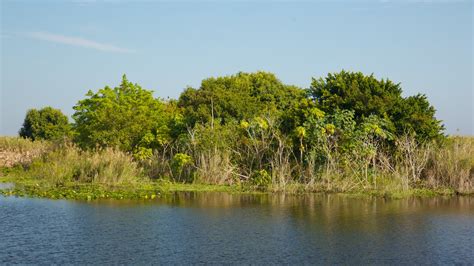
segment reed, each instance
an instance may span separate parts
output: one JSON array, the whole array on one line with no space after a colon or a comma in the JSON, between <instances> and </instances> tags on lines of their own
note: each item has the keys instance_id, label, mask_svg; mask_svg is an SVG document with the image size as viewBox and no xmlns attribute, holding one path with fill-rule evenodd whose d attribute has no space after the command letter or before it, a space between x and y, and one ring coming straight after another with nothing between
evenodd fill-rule
<instances>
[{"instance_id":1,"label":"reed","mask_svg":"<svg viewBox=\"0 0 474 266\"><path fill-rule=\"evenodd\" d=\"M461 193L474 193L474 137L468 137L454 136L447 139L446 144L433 148L428 159L427 165L423 171L423 178L427 180L428 184L432 187L439 187L441 186L450 187Z\"/></svg>"},{"instance_id":2,"label":"reed","mask_svg":"<svg viewBox=\"0 0 474 266\"><path fill-rule=\"evenodd\" d=\"M46 141L30 141L32 140L16 137L0 137L0 167L11 167L17 165L26 165L30 163L33 159L45 153L53 147L53 143Z\"/></svg>"},{"instance_id":3,"label":"reed","mask_svg":"<svg viewBox=\"0 0 474 266\"><path fill-rule=\"evenodd\" d=\"M370 153L352 152L340 152L335 149L327 149L326 159L323 163L309 156L307 161L302 161L292 152L291 142L281 140L277 146L260 143L268 151L257 156L247 146L238 149L219 147L214 144L196 149L186 148L186 154L168 150L156 151L152 157L144 160L135 159L132 155L113 148L83 150L72 144L63 143L54 145L46 142L34 142L16 138L0 138L1 152L10 151L19 154L40 150L41 152L29 161L22 164L19 177L43 182L58 187L74 184L87 184L113 187L126 186L130 188L137 188L158 180L192 184L213 185L228 185L241 187L245 190L294 193L309 192L331 192L402 195L429 191L454 192L466 194L474 194L474 137L450 137L442 144L428 143L422 144L415 142L413 138L406 136L397 140L394 150L383 149L373 143L365 143L361 145L375 147Z\"/></svg>"}]
</instances>

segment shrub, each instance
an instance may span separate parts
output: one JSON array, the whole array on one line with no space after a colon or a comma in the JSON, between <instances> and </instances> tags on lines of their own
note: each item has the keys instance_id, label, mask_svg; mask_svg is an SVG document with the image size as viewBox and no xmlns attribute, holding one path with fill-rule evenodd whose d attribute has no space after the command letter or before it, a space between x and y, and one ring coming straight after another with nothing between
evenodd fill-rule
<instances>
[{"instance_id":1,"label":"shrub","mask_svg":"<svg viewBox=\"0 0 474 266\"><path fill-rule=\"evenodd\" d=\"M182 153L178 153L173 156L172 160L171 165L173 176L174 179L178 181L183 180L183 178L187 179L188 181L192 181L193 178L192 173L192 164L193 164L191 156Z\"/></svg>"},{"instance_id":2,"label":"shrub","mask_svg":"<svg viewBox=\"0 0 474 266\"><path fill-rule=\"evenodd\" d=\"M266 170L262 169L261 170L255 171L252 175L251 180L253 185L254 185L258 188L263 189L265 188L272 183L272 179L271 176Z\"/></svg>"}]
</instances>

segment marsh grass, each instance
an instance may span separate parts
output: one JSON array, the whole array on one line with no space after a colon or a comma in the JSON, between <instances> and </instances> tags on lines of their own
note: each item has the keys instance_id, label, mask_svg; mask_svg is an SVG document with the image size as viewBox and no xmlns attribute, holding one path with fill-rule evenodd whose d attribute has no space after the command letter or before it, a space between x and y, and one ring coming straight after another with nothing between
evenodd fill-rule
<instances>
[{"instance_id":1,"label":"marsh grass","mask_svg":"<svg viewBox=\"0 0 474 266\"><path fill-rule=\"evenodd\" d=\"M14 190L3 191L2 194L25 195L54 198L92 199L103 198L144 198L148 199L160 194L181 191L212 191L246 193L283 193L295 194L315 192L362 194L398 198L414 195L418 196L451 195L455 193L470 194L474 193L474 137L450 137L441 145L418 145L410 138L400 139L392 155L379 150L368 159L360 155L332 153L326 163L318 167L312 162L300 164L288 147L283 146L271 155L268 171L258 171L263 182L257 182L244 171L245 166L232 159L232 155L228 150L212 149L212 152L200 151L193 154L186 166L193 175L192 181L188 178L173 179L173 163L170 155L157 153L145 161L138 161L130 154L111 148L84 150L70 144L33 143L26 140L2 139L2 149L20 152L38 150L43 151L29 162L7 169L6 176L0 177L0 181L18 184Z\"/></svg>"},{"instance_id":2,"label":"marsh grass","mask_svg":"<svg viewBox=\"0 0 474 266\"><path fill-rule=\"evenodd\" d=\"M26 152L38 150L44 150L50 147L51 146L51 142L43 141L39 140L37 141L31 141L31 140L18 137L10 137L2 136L4 137L0 137L0 151L4 151L17 152L21 153Z\"/></svg>"},{"instance_id":3,"label":"marsh grass","mask_svg":"<svg viewBox=\"0 0 474 266\"><path fill-rule=\"evenodd\" d=\"M428 159L426 167L423 170L423 177L431 187L450 187L461 193L474 193L474 137L465 137L455 136L447 139L446 143L441 146L433 148Z\"/></svg>"},{"instance_id":4,"label":"marsh grass","mask_svg":"<svg viewBox=\"0 0 474 266\"><path fill-rule=\"evenodd\" d=\"M85 151L78 148L73 145L66 144L34 160L24 171L24 175L35 179L46 180L57 185L62 185L68 182L91 183L95 183L107 185L113 185L127 183L132 184L140 182L144 179L143 171L129 154L120 151L112 148L98 149L90 151Z\"/></svg>"},{"instance_id":5,"label":"marsh grass","mask_svg":"<svg viewBox=\"0 0 474 266\"><path fill-rule=\"evenodd\" d=\"M33 159L38 157L52 149L54 145L53 143L45 141L34 141L17 137L0 137L0 167L12 167L16 165L28 165Z\"/></svg>"}]
</instances>

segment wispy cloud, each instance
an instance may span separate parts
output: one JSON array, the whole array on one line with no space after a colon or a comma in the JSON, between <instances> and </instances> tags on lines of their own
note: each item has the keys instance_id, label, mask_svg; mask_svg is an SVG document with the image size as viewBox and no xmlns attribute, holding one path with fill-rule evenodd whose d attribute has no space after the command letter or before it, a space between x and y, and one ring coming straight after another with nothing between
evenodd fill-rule
<instances>
[{"instance_id":1,"label":"wispy cloud","mask_svg":"<svg viewBox=\"0 0 474 266\"><path fill-rule=\"evenodd\" d=\"M44 32L32 32L28 34L29 37L41 40L52 42L59 43L87 48L108 52L127 53L132 53L136 51L124 48L122 48L113 45L101 43L95 41L82 38L78 37L74 37L61 35Z\"/></svg>"}]
</instances>

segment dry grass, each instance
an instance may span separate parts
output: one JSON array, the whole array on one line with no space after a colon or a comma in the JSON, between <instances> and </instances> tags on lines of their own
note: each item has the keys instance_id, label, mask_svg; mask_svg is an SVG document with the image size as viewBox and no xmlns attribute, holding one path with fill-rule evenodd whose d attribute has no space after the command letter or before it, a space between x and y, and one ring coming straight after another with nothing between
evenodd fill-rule
<instances>
[{"instance_id":1,"label":"dry grass","mask_svg":"<svg viewBox=\"0 0 474 266\"><path fill-rule=\"evenodd\" d=\"M315 162L309 161L305 166L298 161L292 153L290 147L282 143L270 156L267 171L272 176L267 189L271 191L314 191L347 192L376 191L382 193L410 191L414 189L451 190L461 193L474 193L474 137L450 137L441 145L427 144L421 145L406 137L398 139L396 150L389 154L378 148L367 158L359 153L340 154L336 152L330 154L326 164L315 167ZM233 154L231 150L213 148L209 150L189 150L192 160L186 167L186 177L176 179L172 169L170 155L165 152L160 153L156 151L152 158L139 162L135 161L131 155L111 148L91 151L84 151L72 145L53 145L47 142L33 142L23 139L2 137L0 141L0 163L6 164L2 156L12 153L30 159L8 159L8 164L12 165L12 160L23 164L25 176L50 181L57 185L69 182L96 183L111 185L137 182L167 177L178 182L184 181L216 185L242 183L253 183L246 171L245 160L236 160L240 154Z\"/></svg>"},{"instance_id":2,"label":"dry grass","mask_svg":"<svg viewBox=\"0 0 474 266\"><path fill-rule=\"evenodd\" d=\"M195 163L197 177L197 181L201 183L214 184L220 185L225 184L232 184L234 179L233 178L236 167L231 163L229 154L227 152L219 151L218 149L214 149L207 152L200 152L197 156Z\"/></svg>"},{"instance_id":3,"label":"dry grass","mask_svg":"<svg viewBox=\"0 0 474 266\"><path fill-rule=\"evenodd\" d=\"M440 147L433 148L426 167L423 172L423 176L427 181L430 186L435 187L445 186L446 187L450 187L461 193L474 193L474 137L468 137L454 136L449 138L445 144Z\"/></svg>"},{"instance_id":4,"label":"dry grass","mask_svg":"<svg viewBox=\"0 0 474 266\"><path fill-rule=\"evenodd\" d=\"M68 182L97 183L111 185L126 183L133 183L138 181L142 178L143 174L142 170L129 154L110 148L102 149L91 151L83 151L76 147L71 145L66 145L32 161L26 172L27 175L33 178L41 179L51 181L55 184L59 185Z\"/></svg>"},{"instance_id":5,"label":"dry grass","mask_svg":"<svg viewBox=\"0 0 474 266\"><path fill-rule=\"evenodd\" d=\"M0 137L0 167L10 167L14 166L18 164L25 165L31 162L35 158L43 154L52 148L53 144L49 142L45 141L34 141L17 137Z\"/></svg>"}]
</instances>

